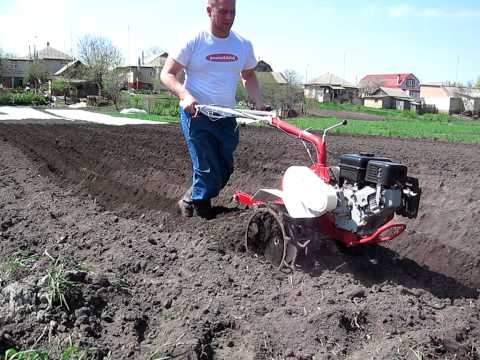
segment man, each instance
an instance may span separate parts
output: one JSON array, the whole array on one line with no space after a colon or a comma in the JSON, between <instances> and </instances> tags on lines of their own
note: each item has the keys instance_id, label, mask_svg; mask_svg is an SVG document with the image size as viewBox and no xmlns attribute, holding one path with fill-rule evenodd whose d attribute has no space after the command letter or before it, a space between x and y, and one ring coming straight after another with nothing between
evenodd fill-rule
<instances>
[{"instance_id":1,"label":"man","mask_svg":"<svg viewBox=\"0 0 480 360\"><path fill-rule=\"evenodd\" d=\"M161 73L161 80L180 100L180 115L182 128L193 164L193 184L178 203L182 215L186 217L197 216L209 219L215 217L211 205L211 199L217 196L227 183L233 171L233 155L239 140L239 136L235 118L229 118L213 121L198 112L195 106L199 104L211 104L231 107L235 107L235 99L237 83L240 75L248 93L258 109L262 109L263 105L255 72L256 61L251 43L231 30L235 17L235 0L208 0L207 11L210 21L208 30L201 31L182 43L180 49L170 54ZM183 86L177 79L177 74L185 69L186 78Z\"/></svg>"}]
</instances>

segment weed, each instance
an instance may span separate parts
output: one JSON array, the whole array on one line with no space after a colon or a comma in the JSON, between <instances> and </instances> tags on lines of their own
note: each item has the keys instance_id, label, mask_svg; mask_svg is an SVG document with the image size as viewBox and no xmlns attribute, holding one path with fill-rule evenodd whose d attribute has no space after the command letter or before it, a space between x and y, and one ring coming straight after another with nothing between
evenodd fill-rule
<instances>
[{"instance_id":1,"label":"weed","mask_svg":"<svg viewBox=\"0 0 480 360\"><path fill-rule=\"evenodd\" d=\"M17 351L16 349L10 348L12 349L7 350L5 354L5 360L48 360L50 359L50 355L48 352L40 350L35 350Z\"/></svg>"},{"instance_id":2,"label":"weed","mask_svg":"<svg viewBox=\"0 0 480 360\"><path fill-rule=\"evenodd\" d=\"M82 349L74 345L71 345L63 351L59 358L59 360L94 360L96 357L93 351L89 349Z\"/></svg>"},{"instance_id":3,"label":"weed","mask_svg":"<svg viewBox=\"0 0 480 360\"><path fill-rule=\"evenodd\" d=\"M31 254L24 251L20 251L13 254L12 256L2 268L0 268L0 276L6 279L15 279L22 270L29 268L35 264L40 258L39 256Z\"/></svg>"},{"instance_id":4,"label":"weed","mask_svg":"<svg viewBox=\"0 0 480 360\"><path fill-rule=\"evenodd\" d=\"M47 297L49 306L52 307L56 304L63 306L68 310L70 310L65 295L75 286L72 282L67 279L65 269L63 264L57 259L54 263L47 271L47 280L44 286L47 291Z\"/></svg>"},{"instance_id":5,"label":"weed","mask_svg":"<svg viewBox=\"0 0 480 360\"><path fill-rule=\"evenodd\" d=\"M409 347L409 348L412 352L417 360L421 360L425 359L425 358L424 354L420 351L418 349L418 351L414 349L411 347Z\"/></svg>"},{"instance_id":6,"label":"weed","mask_svg":"<svg viewBox=\"0 0 480 360\"><path fill-rule=\"evenodd\" d=\"M162 353L155 353L148 358L148 360L167 360L171 359L171 357L165 353L161 352Z\"/></svg>"},{"instance_id":7,"label":"weed","mask_svg":"<svg viewBox=\"0 0 480 360\"><path fill-rule=\"evenodd\" d=\"M112 287L120 292L127 293L125 294L132 295L131 286L128 282L122 279L111 280L111 285Z\"/></svg>"},{"instance_id":8,"label":"weed","mask_svg":"<svg viewBox=\"0 0 480 360\"><path fill-rule=\"evenodd\" d=\"M166 321L172 321L176 319L174 318L176 318L174 314L163 314L162 313L161 318Z\"/></svg>"},{"instance_id":9,"label":"weed","mask_svg":"<svg viewBox=\"0 0 480 360\"><path fill-rule=\"evenodd\" d=\"M11 349L7 350L5 354L5 360L48 360L52 359L52 355L49 352L41 350L32 350L18 351L12 347ZM82 349L76 346L71 344L59 355L58 360L92 360L97 359L93 351L89 349Z\"/></svg>"}]
</instances>

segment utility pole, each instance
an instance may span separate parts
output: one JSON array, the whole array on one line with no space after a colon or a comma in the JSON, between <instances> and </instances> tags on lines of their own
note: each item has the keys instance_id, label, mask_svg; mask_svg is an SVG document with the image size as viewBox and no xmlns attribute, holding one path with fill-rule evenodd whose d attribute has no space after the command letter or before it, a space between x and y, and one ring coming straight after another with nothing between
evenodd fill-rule
<instances>
[{"instance_id":1,"label":"utility pole","mask_svg":"<svg viewBox=\"0 0 480 360\"><path fill-rule=\"evenodd\" d=\"M459 68L460 60L460 56L457 56L456 72L455 85L456 86L458 86L458 76Z\"/></svg>"},{"instance_id":2,"label":"utility pole","mask_svg":"<svg viewBox=\"0 0 480 360\"><path fill-rule=\"evenodd\" d=\"M344 64L343 75L343 79L347 78L346 77L346 52L344 52Z\"/></svg>"},{"instance_id":3,"label":"utility pole","mask_svg":"<svg viewBox=\"0 0 480 360\"><path fill-rule=\"evenodd\" d=\"M130 63L130 27L128 24L127 29L127 65L131 64Z\"/></svg>"}]
</instances>

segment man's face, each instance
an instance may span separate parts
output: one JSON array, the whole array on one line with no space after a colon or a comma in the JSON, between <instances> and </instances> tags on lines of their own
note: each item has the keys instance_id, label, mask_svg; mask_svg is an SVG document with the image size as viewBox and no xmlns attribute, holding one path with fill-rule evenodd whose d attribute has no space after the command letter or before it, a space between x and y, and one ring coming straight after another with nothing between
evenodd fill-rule
<instances>
[{"instance_id":1,"label":"man's face","mask_svg":"<svg viewBox=\"0 0 480 360\"><path fill-rule=\"evenodd\" d=\"M211 20L212 29L215 36L215 33L222 36L228 36L229 33L234 21L235 17L235 0L217 0L216 5L208 5L207 10L208 14Z\"/></svg>"}]
</instances>

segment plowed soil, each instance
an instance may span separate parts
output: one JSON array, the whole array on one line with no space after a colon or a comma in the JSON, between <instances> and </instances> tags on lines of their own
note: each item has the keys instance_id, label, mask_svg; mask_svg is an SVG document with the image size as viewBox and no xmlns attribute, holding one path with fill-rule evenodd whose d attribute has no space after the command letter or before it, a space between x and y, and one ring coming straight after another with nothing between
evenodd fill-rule
<instances>
[{"instance_id":1,"label":"plowed soil","mask_svg":"<svg viewBox=\"0 0 480 360\"><path fill-rule=\"evenodd\" d=\"M219 214L213 220L179 218L175 204L191 182L191 165L180 129L178 125L117 127L74 123L0 123L0 359L7 348L46 349L57 355L71 343L89 351L91 359L480 359L480 191L480 146L389 138L329 135L329 163L336 164L341 154L364 152L384 155L409 166L409 175L418 177L423 191L419 218L407 221L408 230L393 242L364 249L356 254L344 254L332 241L315 245L306 264L293 273L279 272L269 264L243 250L244 227L251 210L239 209L230 200L234 191L254 192L262 187L277 187L283 173L289 165L308 165L310 160L301 142L273 129L242 127L234 176L215 204ZM61 291L66 301L48 300L48 274L61 274L71 284Z\"/></svg>"}]
</instances>

